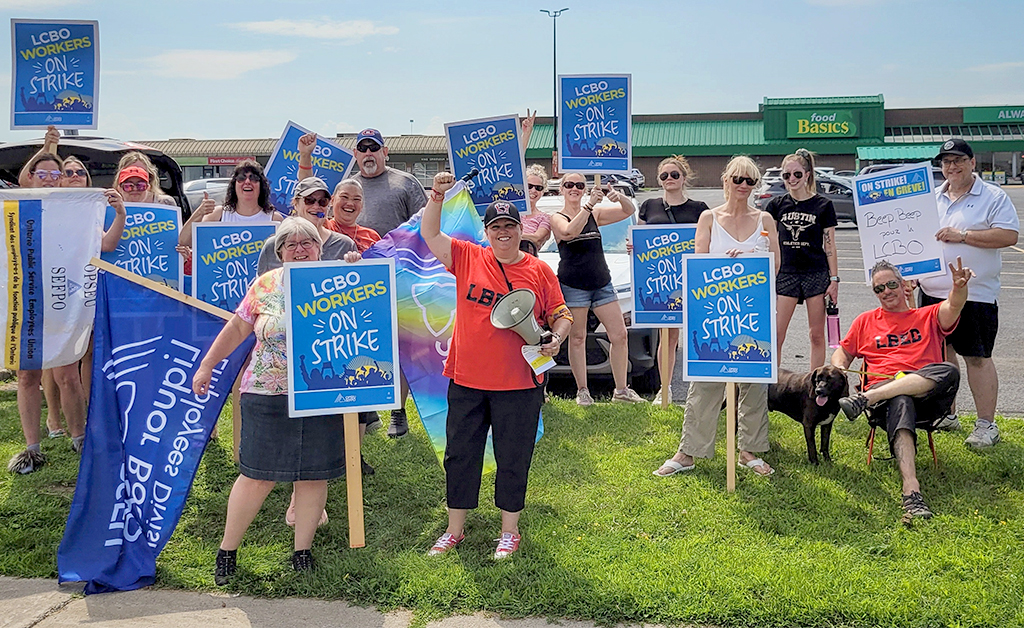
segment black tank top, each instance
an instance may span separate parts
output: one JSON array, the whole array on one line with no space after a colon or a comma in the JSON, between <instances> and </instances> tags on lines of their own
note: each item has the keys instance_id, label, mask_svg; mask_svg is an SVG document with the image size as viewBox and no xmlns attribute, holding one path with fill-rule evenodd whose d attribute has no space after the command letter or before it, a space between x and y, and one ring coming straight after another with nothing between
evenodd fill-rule
<instances>
[{"instance_id":1,"label":"black tank top","mask_svg":"<svg viewBox=\"0 0 1024 628\"><path fill-rule=\"evenodd\" d=\"M596 290L605 286L612 280L605 258L599 228L592 213L579 235L572 239L557 242L560 258L557 275L560 282L568 286L583 290ZM572 220L562 212L558 213L567 219Z\"/></svg>"}]
</instances>

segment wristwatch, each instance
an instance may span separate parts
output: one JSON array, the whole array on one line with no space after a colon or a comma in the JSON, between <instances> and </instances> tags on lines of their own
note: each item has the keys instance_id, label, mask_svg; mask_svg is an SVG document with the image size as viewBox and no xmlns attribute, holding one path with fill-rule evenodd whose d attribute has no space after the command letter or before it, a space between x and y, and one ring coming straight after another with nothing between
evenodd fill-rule
<instances>
[{"instance_id":1,"label":"wristwatch","mask_svg":"<svg viewBox=\"0 0 1024 628\"><path fill-rule=\"evenodd\" d=\"M836 283L840 282L840 277L838 276L830 276L829 279L832 282L836 282Z\"/></svg>"},{"instance_id":2,"label":"wristwatch","mask_svg":"<svg viewBox=\"0 0 1024 628\"><path fill-rule=\"evenodd\" d=\"M968 232L968 230L963 228L960 232L961 239L961 243L965 243Z\"/></svg>"}]
</instances>

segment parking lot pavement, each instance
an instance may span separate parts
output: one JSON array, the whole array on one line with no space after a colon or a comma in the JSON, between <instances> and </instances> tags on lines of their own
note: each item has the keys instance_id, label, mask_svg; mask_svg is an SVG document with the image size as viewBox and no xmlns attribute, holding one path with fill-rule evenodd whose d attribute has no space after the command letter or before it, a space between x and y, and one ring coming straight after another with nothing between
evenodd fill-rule
<instances>
[{"instance_id":1,"label":"parking lot pavement","mask_svg":"<svg viewBox=\"0 0 1024 628\"><path fill-rule=\"evenodd\" d=\"M1024 336L1024 240L1016 246L1003 249L1002 289L999 302L1000 326L995 350L993 355L1000 381L1000 389L997 413L1009 416L1024 417ZM863 261L857 227L851 223L840 223L836 235L841 283L839 301L842 328L844 333L857 314L878 307L878 302L866 285ZM809 346L806 308L798 307L790 325L782 355L781 366L790 370L807 371ZM724 200L721 189L699 188L690 191L691 198L704 201L711 207L722 204ZM957 398L958 410L970 413L975 412L973 400L965 378ZM1024 223L1024 186L1005 186L1006 190ZM677 402L683 402L686 388L682 378L681 352L677 361L676 376L673 381L673 394ZM647 198L658 196L659 192L643 192L637 195L638 204Z\"/></svg>"}]
</instances>

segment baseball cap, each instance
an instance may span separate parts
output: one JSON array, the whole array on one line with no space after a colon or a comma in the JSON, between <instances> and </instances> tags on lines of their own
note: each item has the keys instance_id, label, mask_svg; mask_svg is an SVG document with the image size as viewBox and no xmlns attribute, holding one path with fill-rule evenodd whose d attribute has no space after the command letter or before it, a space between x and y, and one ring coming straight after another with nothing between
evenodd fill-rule
<instances>
[{"instance_id":1,"label":"baseball cap","mask_svg":"<svg viewBox=\"0 0 1024 628\"><path fill-rule=\"evenodd\" d=\"M329 197L331 194L328 187L324 181L318 177L307 177L297 184L294 191L294 198L303 198L317 191L324 191Z\"/></svg>"},{"instance_id":2,"label":"baseball cap","mask_svg":"<svg viewBox=\"0 0 1024 628\"><path fill-rule=\"evenodd\" d=\"M367 139L372 140L382 147L384 145L384 141L380 132L375 129L369 128L362 131L357 135L356 142L357 147L361 141Z\"/></svg>"},{"instance_id":3,"label":"baseball cap","mask_svg":"<svg viewBox=\"0 0 1024 628\"><path fill-rule=\"evenodd\" d=\"M508 219L518 224L522 224L519 211L513 204L506 201L493 201L486 209L484 217L484 227L488 226L492 223L499 219Z\"/></svg>"},{"instance_id":4,"label":"baseball cap","mask_svg":"<svg viewBox=\"0 0 1024 628\"><path fill-rule=\"evenodd\" d=\"M117 182L119 185L131 177L139 178L149 183L149 173L144 168L137 166L130 166L125 168L118 173Z\"/></svg>"},{"instance_id":5,"label":"baseball cap","mask_svg":"<svg viewBox=\"0 0 1024 628\"><path fill-rule=\"evenodd\" d=\"M943 143L936 158L940 158L944 155L949 154L966 156L970 158L974 157L973 151L968 143L962 139L958 138L954 138Z\"/></svg>"}]
</instances>

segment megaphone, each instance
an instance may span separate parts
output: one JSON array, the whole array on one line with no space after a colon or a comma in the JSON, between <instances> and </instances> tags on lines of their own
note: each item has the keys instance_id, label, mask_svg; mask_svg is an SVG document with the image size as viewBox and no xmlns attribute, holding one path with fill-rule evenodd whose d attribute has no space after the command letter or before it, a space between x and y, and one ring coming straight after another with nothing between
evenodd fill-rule
<instances>
[{"instance_id":1,"label":"megaphone","mask_svg":"<svg viewBox=\"0 0 1024 628\"><path fill-rule=\"evenodd\" d=\"M550 333L543 330L537 325L533 312L536 299L535 295L530 289L522 288L513 290L504 296L495 303L491 311L490 320L493 326L498 329L510 329L519 334L528 345L541 345Z\"/></svg>"}]
</instances>

